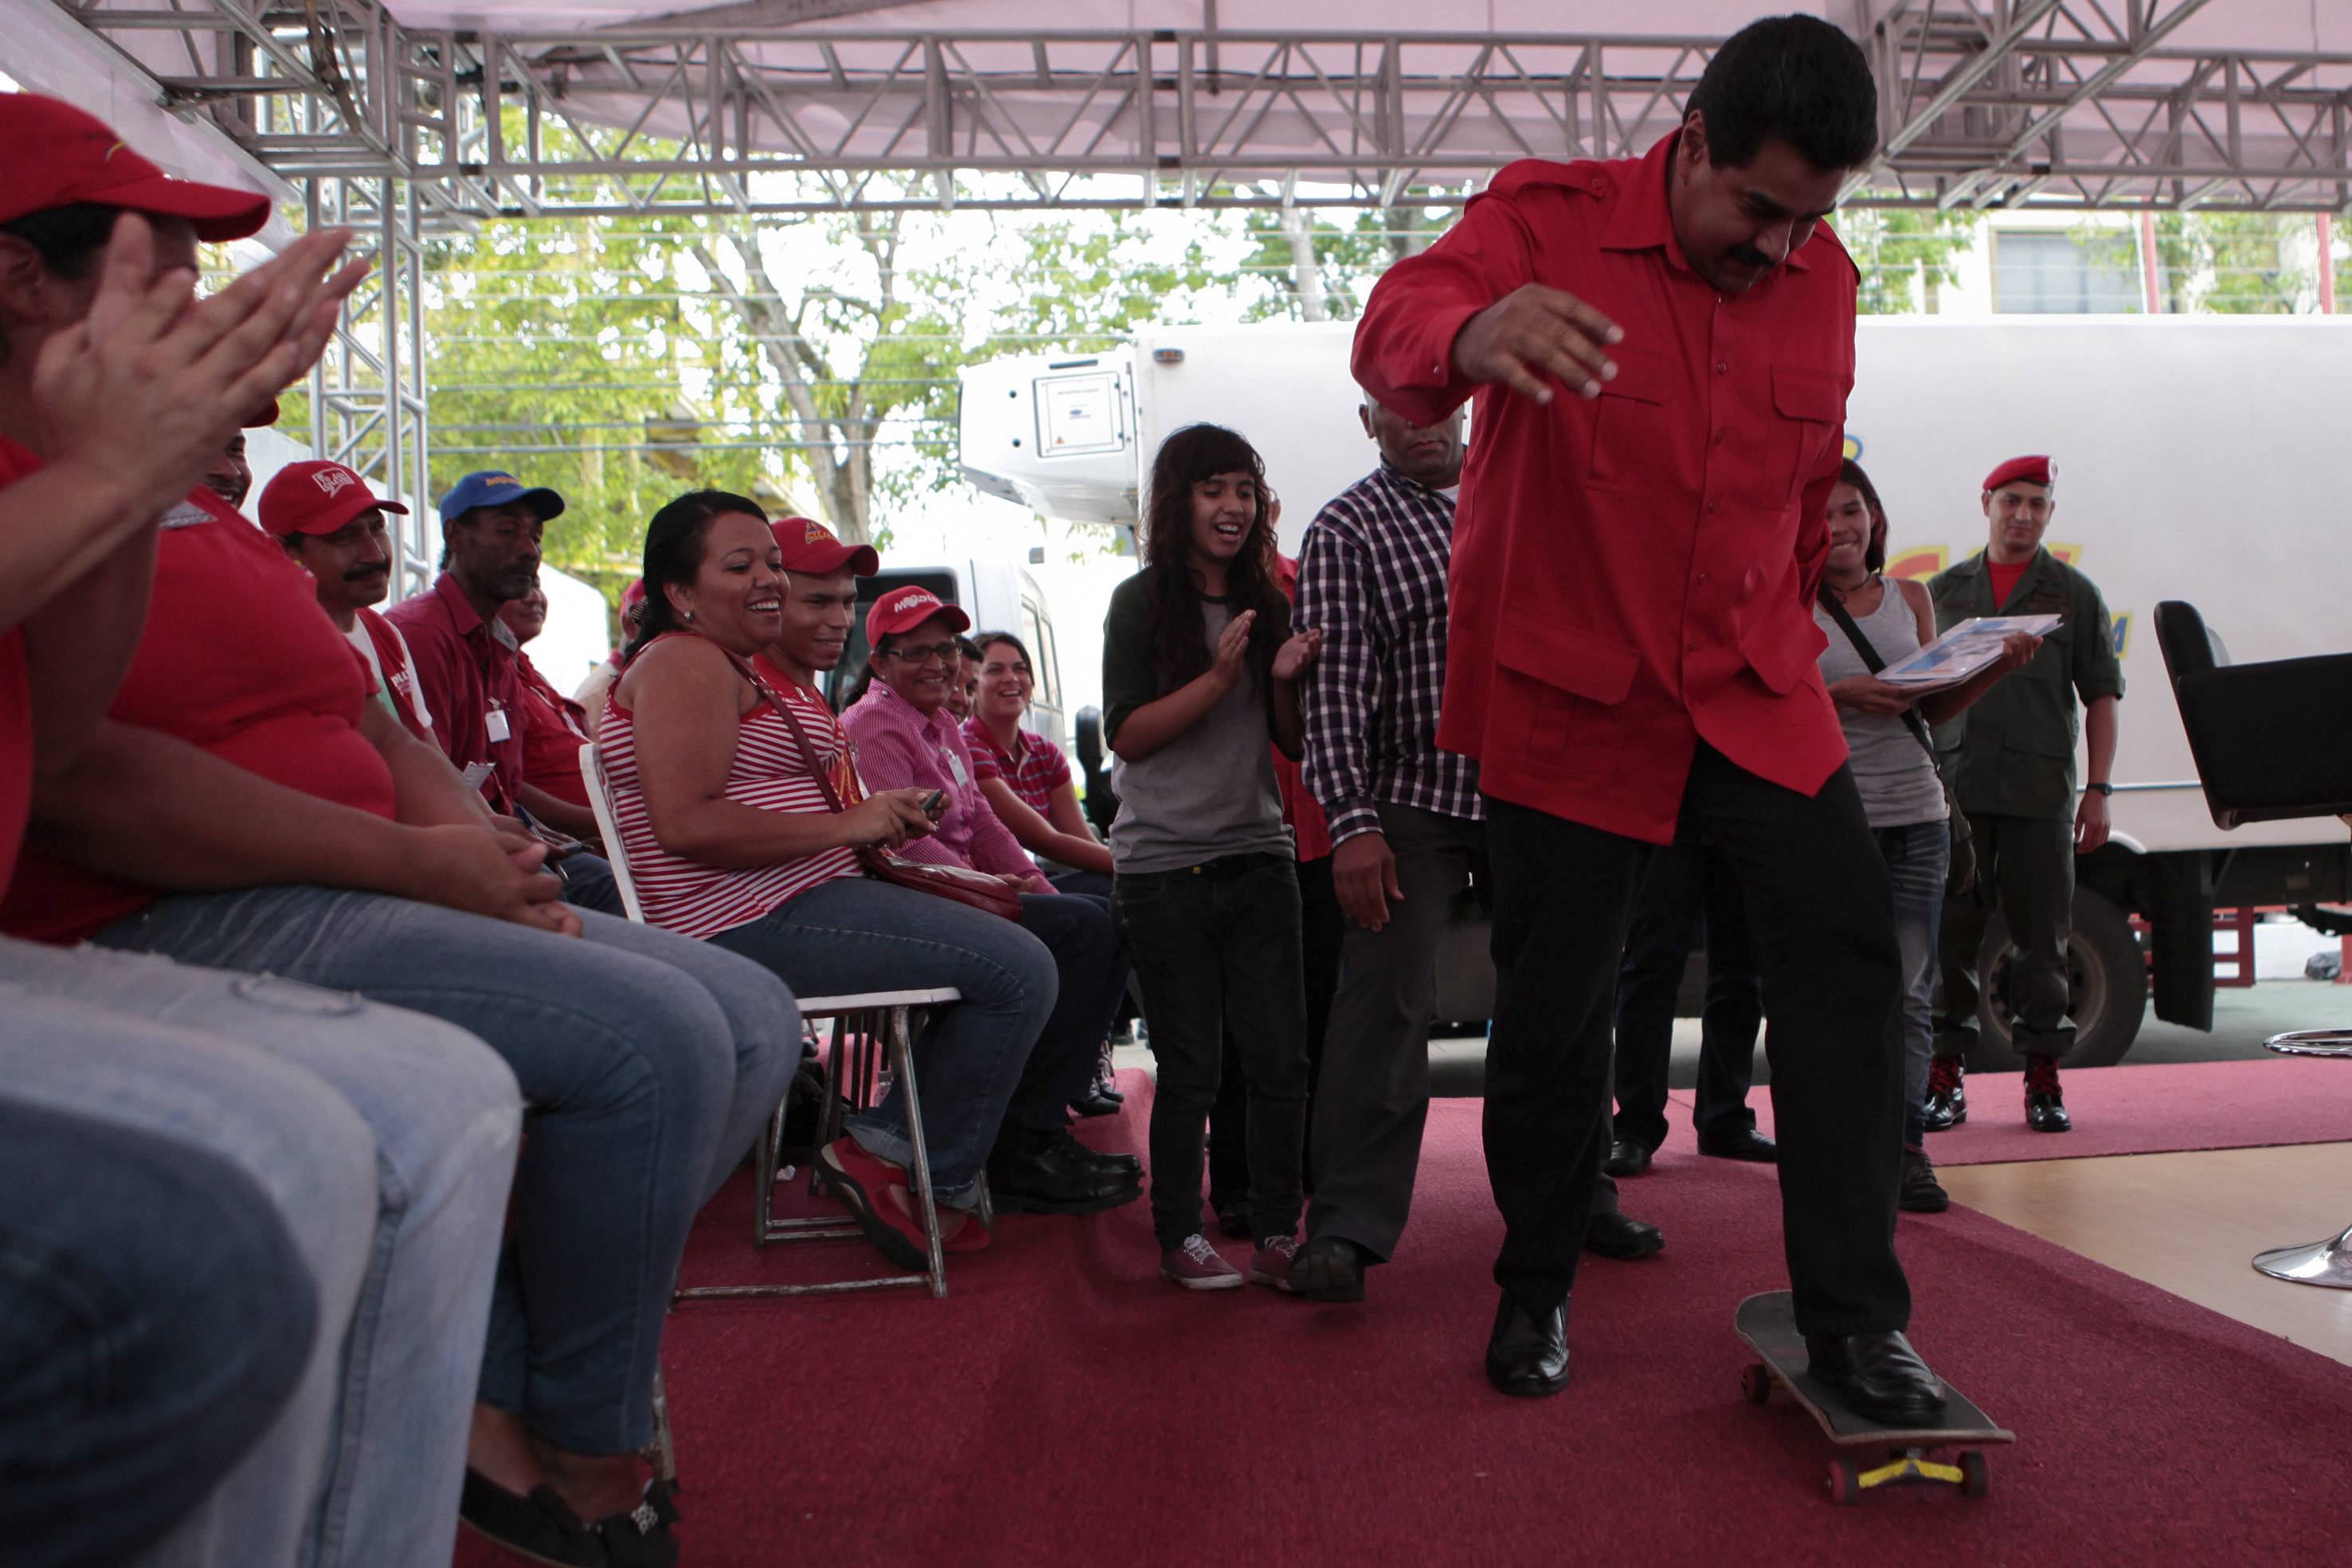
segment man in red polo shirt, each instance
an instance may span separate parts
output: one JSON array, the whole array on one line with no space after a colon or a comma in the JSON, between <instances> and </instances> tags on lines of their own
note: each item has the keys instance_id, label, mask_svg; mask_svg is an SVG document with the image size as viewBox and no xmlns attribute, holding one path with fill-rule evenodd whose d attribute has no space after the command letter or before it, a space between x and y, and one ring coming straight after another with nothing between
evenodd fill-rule
<instances>
[{"instance_id":1,"label":"man in red polo shirt","mask_svg":"<svg viewBox=\"0 0 2352 1568\"><path fill-rule=\"evenodd\" d=\"M499 617L516 639L520 695L527 722L524 733L525 775L518 791L527 810L540 821L583 839L594 839L599 831L580 768L579 752L592 739L583 706L558 691L523 649L543 631L549 607L544 591L535 585L530 592L501 606Z\"/></svg>"},{"instance_id":2,"label":"man in red polo shirt","mask_svg":"<svg viewBox=\"0 0 2352 1568\"><path fill-rule=\"evenodd\" d=\"M1475 393L1478 403L1455 532L1441 746L1479 760L1497 897L1493 944L1499 985L1483 1113L1490 1178L1507 1231L1494 1273L1502 1294L1486 1359L1490 1382L1515 1396L1556 1394L1567 1382L1566 1308L1608 1125L1609 999L1636 888L1652 855L1685 819L1703 827L1738 874L1761 939L1789 1270L1813 1367L1860 1409L1901 1421L1940 1407L1942 1386L1905 1340L1910 1294L1893 1249L1902 1078L1883 1029L1898 988L1889 886L1847 768L1843 735L1813 662L1823 643L1809 614L1827 550L1824 504L1838 470L1845 396L1853 377L1856 270L1821 221L1876 149L1876 90L1860 48L1819 18L1794 15L1757 22L1724 43L1691 96L1681 128L1636 161L1513 163L1431 250L1393 267L1372 293L1355 341L1356 379L1381 403L1419 426L1436 423Z\"/></svg>"},{"instance_id":3,"label":"man in red polo shirt","mask_svg":"<svg viewBox=\"0 0 2352 1568\"><path fill-rule=\"evenodd\" d=\"M514 635L497 619L500 606L525 594L536 584L543 525L564 509L562 497L551 489L526 487L503 472L466 475L439 505L444 528L443 570L430 591L396 604L385 616L407 639L441 747L453 763L478 784L499 811L513 815L525 769L520 680Z\"/></svg>"},{"instance_id":4,"label":"man in red polo shirt","mask_svg":"<svg viewBox=\"0 0 2352 1568\"><path fill-rule=\"evenodd\" d=\"M376 497L363 480L342 464L307 460L283 468L263 490L257 507L262 528L279 540L289 558L310 573L320 607L374 673L377 699L417 738L434 743L432 718L424 702L409 648L398 630L371 608L388 593L392 551L384 513L406 515L405 506Z\"/></svg>"}]
</instances>

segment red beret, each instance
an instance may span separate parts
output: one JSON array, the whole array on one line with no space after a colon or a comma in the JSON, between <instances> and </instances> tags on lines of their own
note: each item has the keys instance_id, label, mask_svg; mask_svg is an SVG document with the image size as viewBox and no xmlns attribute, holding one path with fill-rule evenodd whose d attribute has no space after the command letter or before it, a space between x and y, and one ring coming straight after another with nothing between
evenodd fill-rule
<instances>
[{"instance_id":1,"label":"red beret","mask_svg":"<svg viewBox=\"0 0 2352 1568\"><path fill-rule=\"evenodd\" d=\"M1990 492L2012 483L2028 482L2047 487L2054 485L2055 461L2046 455L2033 455L2012 458L1998 465L1984 478L1983 490Z\"/></svg>"}]
</instances>

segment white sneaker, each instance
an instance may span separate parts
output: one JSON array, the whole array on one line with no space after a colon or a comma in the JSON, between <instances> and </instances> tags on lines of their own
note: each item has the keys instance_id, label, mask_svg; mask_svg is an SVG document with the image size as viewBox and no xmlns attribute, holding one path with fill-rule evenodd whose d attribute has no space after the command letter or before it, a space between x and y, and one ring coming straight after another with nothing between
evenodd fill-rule
<instances>
[{"instance_id":1,"label":"white sneaker","mask_svg":"<svg viewBox=\"0 0 2352 1568\"><path fill-rule=\"evenodd\" d=\"M1161 1277L1186 1289L1199 1291L1235 1289L1244 1284L1244 1276L1213 1248L1202 1234L1195 1232L1176 1248L1163 1252L1160 1266Z\"/></svg>"}]
</instances>

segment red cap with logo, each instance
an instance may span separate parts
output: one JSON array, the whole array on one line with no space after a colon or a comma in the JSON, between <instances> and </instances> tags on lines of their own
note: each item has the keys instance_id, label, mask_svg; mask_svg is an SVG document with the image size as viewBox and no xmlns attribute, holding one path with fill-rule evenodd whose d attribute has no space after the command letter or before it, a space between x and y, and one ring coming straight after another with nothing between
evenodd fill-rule
<instances>
[{"instance_id":1,"label":"red cap with logo","mask_svg":"<svg viewBox=\"0 0 2352 1568\"><path fill-rule=\"evenodd\" d=\"M405 515L409 509L398 503L377 498L360 476L344 465L328 461L303 461L288 465L272 477L258 497L257 512L263 529L280 539L293 535L320 536L336 532L370 509Z\"/></svg>"},{"instance_id":2,"label":"red cap with logo","mask_svg":"<svg viewBox=\"0 0 2352 1568\"><path fill-rule=\"evenodd\" d=\"M264 227L271 204L265 194L170 178L156 164L134 152L108 126L83 110L52 98L22 92L0 94L0 224L70 204L86 203L190 220L198 239L218 242L246 237Z\"/></svg>"},{"instance_id":3,"label":"red cap with logo","mask_svg":"<svg viewBox=\"0 0 2352 1568\"><path fill-rule=\"evenodd\" d=\"M2026 482L2047 487L2054 484L2055 460L2045 455L2033 455L2012 458L2000 465L1988 475L1982 488L1989 493L2012 483Z\"/></svg>"},{"instance_id":4,"label":"red cap with logo","mask_svg":"<svg viewBox=\"0 0 2352 1568\"><path fill-rule=\"evenodd\" d=\"M866 620L866 632L869 646L878 648L884 636L908 632L936 617L945 617L951 630L960 632L971 628L970 617L959 608L942 601L929 589L912 584L890 591L873 605Z\"/></svg>"},{"instance_id":5,"label":"red cap with logo","mask_svg":"<svg viewBox=\"0 0 2352 1568\"><path fill-rule=\"evenodd\" d=\"M869 545L845 545L820 521L795 516L778 519L771 524L772 533L782 554L783 570L814 576L831 576L847 566L855 577L873 576L879 569L878 553Z\"/></svg>"}]
</instances>

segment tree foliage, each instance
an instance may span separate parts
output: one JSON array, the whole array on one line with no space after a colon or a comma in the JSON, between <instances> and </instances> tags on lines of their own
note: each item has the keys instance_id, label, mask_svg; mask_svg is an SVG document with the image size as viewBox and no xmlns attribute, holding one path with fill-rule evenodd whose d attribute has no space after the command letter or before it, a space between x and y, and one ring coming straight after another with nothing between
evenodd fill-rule
<instances>
[{"instance_id":1,"label":"tree foliage","mask_svg":"<svg viewBox=\"0 0 2352 1568\"><path fill-rule=\"evenodd\" d=\"M1937 209L1853 207L1838 212L1832 225L1861 273L1857 306L1861 314L1903 314L1935 309L1937 291L1957 281L1956 258L1975 244L1976 222Z\"/></svg>"}]
</instances>

